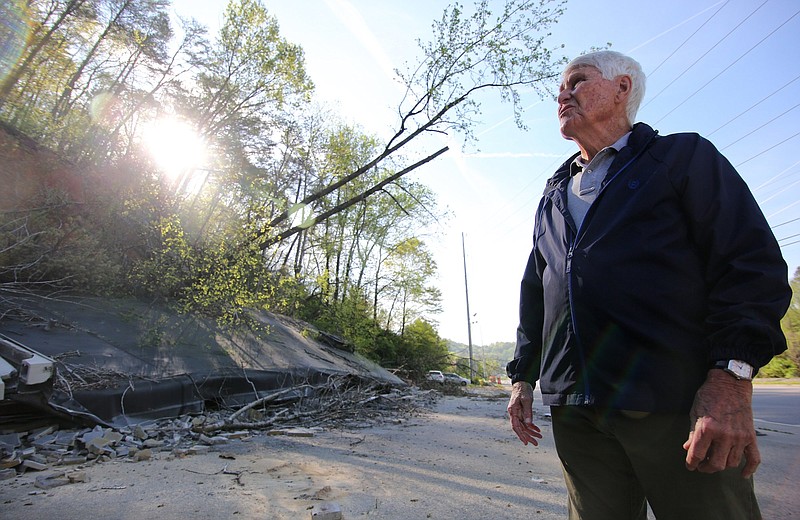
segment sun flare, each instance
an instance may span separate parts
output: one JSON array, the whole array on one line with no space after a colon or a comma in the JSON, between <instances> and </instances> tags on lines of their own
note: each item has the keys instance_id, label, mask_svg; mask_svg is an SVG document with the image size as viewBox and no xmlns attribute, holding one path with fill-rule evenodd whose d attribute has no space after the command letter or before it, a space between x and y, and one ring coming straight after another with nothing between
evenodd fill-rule
<instances>
[{"instance_id":1,"label":"sun flare","mask_svg":"<svg viewBox=\"0 0 800 520\"><path fill-rule=\"evenodd\" d=\"M176 181L183 175L188 174L194 169L204 164L206 159L206 143L187 122L174 118L163 118L152 122L147 125L142 134L144 144L160 170L172 181Z\"/></svg>"}]
</instances>

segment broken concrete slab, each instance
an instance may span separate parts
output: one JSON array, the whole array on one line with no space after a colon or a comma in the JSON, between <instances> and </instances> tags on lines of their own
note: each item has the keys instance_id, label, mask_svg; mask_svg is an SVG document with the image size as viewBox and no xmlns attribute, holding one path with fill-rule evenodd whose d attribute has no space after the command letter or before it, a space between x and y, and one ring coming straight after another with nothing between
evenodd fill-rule
<instances>
[{"instance_id":1,"label":"broken concrete slab","mask_svg":"<svg viewBox=\"0 0 800 520\"><path fill-rule=\"evenodd\" d=\"M149 436L149 435L144 429L141 425L136 425L136 426L133 431L133 436L137 439L141 441L142 441L146 440Z\"/></svg>"},{"instance_id":2,"label":"broken concrete slab","mask_svg":"<svg viewBox=\"0 0 800 520\"><path fill-rule=\"evenodd\" d=\"M162 440L160 440L149 438L143 442L143 446L150 449L163 447L166 443Z\"/></svg>"},{"instance_id":3,"label":"broken concrete slab","mask_svg":"<svg viewBox=\"0 0 800 520\"><path fill-rule=\"evenodd\" d=\"M0 454L4 453L9 454L21 445L21 439L19 433L10 433L6 434L0 435Z\"/></svg>"},{"instance_id":4,"label":"broken concrete slab","mask_svg":"<svg viewBox=\"0 0 800 520\"><path fill-rule=\"evenodd\" d=\"M98 425L93 428L92 430L85 433L80 437L80 441L87 445L91 442L96 439L101 439L103 436L105 431L102 427Z\"/></svg>"},{"instance_id":5,"label":"broken concrete slab","mask_svg":"<svg viewBox=\"0 0 800 520\"><path fill-rule=\"evenodd\" d=\"M321 430L317 428L305 428L299 427L297 428L293 428L277 429L268 431L266 435L274 436L278 436L283 435L293 437L313 437L315 434L320 432Z\"/></svg>"},{"instance_id":6,"label":"broken concrete slab","mask_svg":"<svg viewBox=\"0 0 800 520\"><path fill-rule=\"evenodd\" d=\"M87 456L83 455L84 456L78 455L73 455L71 456L66 456L60 459L60 463L66 465L78 465L87 462Z\"/></svg>"},{"instance_id":7,"label":"broken concrete slab","mask_svg":"<svg viewBox=\"0 0 800 520\"><path fill-rule=\"evenodd\" d=\"M89 482L89 478L85 471L75 471L77 472L68 473L66 476L70 483L82 483Z\"/></svg>"},{"instance_id":8,"label":"broken concrete slab","mask_svg":"<svg viewBox=\"0 0 800 520\"><path fill-rule=\"evenodd\" d=\"M34 486L40 489L50 489L70 484L70 482L63 471L58 473L37 476L34 482Z\"/></svg>"},{"instance_id":9,"label":"broken concrete slab","mask_svg":"<svg viewBox=\"0 0 800 520\"><path fill-rule=\"evenodd\" d=\"M105 448L109 443L109 441L102 437L96 437L85 443L86 447L91 454L99 455L103 453Z\"/></svg>"},{"instance_id":10,"label":"broken concrete slab","mask_svg":"<svg viewBox=\"0 0 800 520\"><path fill-rule=\"evenodd\" d=\"M52 425L32 431L29 435L29 439L34 441L46 436L50 435L56 431L57 427L53 425Z\"/></svg>"},{"instance_id":11,"label":"broken concrete slab","mask_svg":"<svg viewBox=\"0 0 800 520\"><path fill-rule=\"evenodd\" d=\"M38 471L42 471L48 469L48 465L47 464L28 459L23 460L20 466L23 470L28 469Z\"/></svg>"},{"instance_id":12,"label":"broken concrete slab","mask_svg":"<svg viewBox=\"0 0 800 520\"><path fill-rule=\"evenodd\" d=\"M311 516L312 520L342 520L343 518L341 507L335 503L330 502L328 503L320 504L313 507Z\"/></svg>"},{"instance_id":13,"label":"broken concrete slab","mask_svg":"<svg viewBox=\"0 0 800 520\"><path fill-rule=\"evenodd\" d=\"M216 445L225 444L229 442L228 438L224 436L217 436L209 437L204 434L200 434L199 441L208 445Z\"/></svg>"}]
</instances>

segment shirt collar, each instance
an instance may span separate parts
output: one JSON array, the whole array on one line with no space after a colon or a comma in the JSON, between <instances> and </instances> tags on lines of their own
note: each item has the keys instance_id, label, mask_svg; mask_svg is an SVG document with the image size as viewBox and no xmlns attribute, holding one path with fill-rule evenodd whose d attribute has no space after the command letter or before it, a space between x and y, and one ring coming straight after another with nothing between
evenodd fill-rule
<instances>
[{"instance_id":1,"label":"shirt collar","mask_svg":"<svg viewBox=\"0 0 800 520\"><path fill-rule=\"evenodd\" d=\"M609 153L612 149L614 153L616 153L626 146L632 131L630 131L625 134L613 144L601 150L595 157L596 158L600 156ZM592 161L586 162L584 161L580 154L574 159L574 164L580 169L584 168Z\"/></svg>"}]
</instances>

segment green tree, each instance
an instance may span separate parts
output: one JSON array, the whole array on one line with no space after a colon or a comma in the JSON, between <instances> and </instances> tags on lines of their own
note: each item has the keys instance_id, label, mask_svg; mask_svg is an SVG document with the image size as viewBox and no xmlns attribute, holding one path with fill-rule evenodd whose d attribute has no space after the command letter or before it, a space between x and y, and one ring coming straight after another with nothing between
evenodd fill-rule
<instances>
[{"instance_id":1,"label":"green tree","mask_svg":"<svg viewBox=\"0 0 800 520\"><path fill-rule=\"evenodd\" d=\"M782 322L783 329L787 337L788 349L790 359L800 368L800 266L796 270L790 283L793 294L789 308Z\"/></svg>"},{"instance_id":2,"label":"green tree","mask_svg":"<svg viewBox=\"0 0 800 520\"><path fill-rule=\"evenodd\" d=\"M416 238L410 238L397 245L386 262L390 281L385 288L383 298L389 301L387 315L387 328L394 324L396 329L404 336L407 324L422 316L437 312L440 307L441 294L438 289L429 285L436 271L436 265L430 253L425 247L423 242Z\"/></svg>"},{"instance_id":3,"label":"green tree","mask_svg":"<svg viewBox=\"0 0 800 520\"><path fill-rule=\"evenodd\" d=\"M395 366L405 368L414 378L421 379L428 370L441 368L447 365L448 354L446 341L440 338L434 327L428 322L422 319L417 319L408 325L401 336L402 340L397 350L397 356Z\"/></svg>"},{"instance_id":4,"label":"green tree","mask_svg":"<svg viewBox=\"0 0 800 520\"><path fill-rule=\"evenodd\" d=\"M228 139L230 144L237 142L246 147L270 130L274 116L286 103L305 100L314 86L305 72L303 49L281 37L277 20L270 15L259 0L231 0L226 9L218 39L209 54L196 57L195 64L199 72L193 79L197 87L190 89L191 99L186 108L190 117L205 136Z\"/></svg>"},{"instance_id":5,"label":"green tree","mask_svg":"<svg viewBox=\"0 0 800 520\"><path fill-rule=\"evenodd\" d=\"M366 163L322 189L309 194L300 203L308 204L327 196L348 183L364 175L381 163L424 135L439 134L457 131L469 139L479 111L478 93L499 89L501 100L512 102L516 123L522 127L522 111L518 89L531 87L544 95L547 90L546 80L556 78L565 59L555 57L545 43L548 28L556 22L563 12L564 1L544 0L506 0L499 15L492 11L487 0L476 2L473 14L467 17L459 3L447 8L440 21L434 23L432 41L420 44L423 56L417 64L398 74L406 89L398 110L400 117L395 133L389 138L383 150ZM288 220L290 212L284 211L271 220L258 235L261 239ZM446 151L445 147L396 173L400 176L419 167ZM278 234L279 239L301 232L303 228L293 227ZM261 245L266 248L274 244L276 239L265 239Z\"/></svg>"},{"instance_id":6,"label":"green tree","mask_svg":"<svg viewBox=\"0 0 800 520\"><path fill-rule=\"evenodd\" d=\"M233 322L249 307L299 313L353 340L359 350L397 366L411 362L420 371L444 362L439 354L415 356L423 347L437 351L440 341L427 317L438 309L438 293L431 283L436 270L419 230L441 217L430 190L403 177L446 151L415 153L410 144L422 136L454 131L467 135L477 112L477 92L497 90L518 109L515 89L544 81L557 62L534 35L545 31L560 13L560 3L508 0L497 15L482 1L468 17L457 4L434 27L433 41L423 45L419 66L400 76L407 87L395 133L386 141L341 124L309 103L313 85L305 70L302 48L285 40L261 0L231 0L217 39L208 42L201 26L182 21L187 35L176 47L166 0L29 0L30 33L17 40L20 59L7 63L0 91L0 118L41 145L60 152L57 161L87 173L87 205L60 210L56 201L41 215L10 219L2 229L17 266L33 265L41 273L63 280L86 280L97 271L91 291L110 280L127 280L127 290ZM177 183L160 176L140 143L142 124L165 115L183 116L207 138L214 158L202 172L186 171ZM76 258L91 258L100 269L69 270L52 256L67 251ZM192 178L202 179L194 189L187 189Z\"/></svg>"},{"instance_id":7,"label":"green tree","mask_svg":"<svg viewBox=\"0 0 800 520\"><path fill-rule=\"evenodd\" d=\"M800 377L800 268L797 268L790 282L792 297L789 307L781 322L781 326L787 341L787 350L775 357L765 366L759 369L758 377Z\"/></svg>"},{"instance_id":8,"label":"green tree","mask_svg":"<svg viewBox=\"0 0 800 520\"><path fill-rule=\"evenodd\" d=\"M387 150L401 146L425 132L445 133L455 129L470 140L472 128L480 111L477 94L484 91L499 91L502 100L511 102L517 125L524 128L521 118L522 110L518 89L522 87L534 88L542 95L547 95L547 80L557 77L559 67L565 63L565 58L555 57L552 50L545 44L549 29L563 13L565 2L549 0L506 0L498 12L492 10L494 4L486 0L476 2L472 14L468 14L458 2L446 8L441 18L433 23L433 39L428 42L419 42L423 57L419 63L398 74L408 90L400 109L401 118L398 132L388 141Z\"/></svg>"},{"instance_id":9,"label":"green tree","mask_svg":"<svg viewBox=\"0 0 800 520\"><path fill-rule=\"evenodd\" d=\"M61 93L52 110L53 116L57 119L66 115L75 100L76 88L86 73L120 77L130 73L129 67L124 64L106 62L116 52L113 48L104 53L102 49L106 46L118 46L123 49L128 42L141 51L154 51L163 53L163 47L170 36L168 19L165 11L169 4L167 0L105 0L96 3L96 25L91 33L87 33L87 45L77 56L82 56L76 63L64 85ZM84 95L92 91L89 85L93 82L89 79L79 94ZM157 39L152 38L155 29L160 29L161 33ZM116 71L109 74L109 69Z\"/></svg>"},{"instance_id":10,"label":"green tree","mask_svg":"<svg viewBox=\"0 0 800 520\"><path fill-rule=\"evenodd\" d=\"M44 61L41 57L47 47L57 40L62 38L63 30L71 20L80 16L87 0L55 1L51 2L37 1L25 2L21 0L5 1L0 9L4 21L3 30L9 33L3 35L3 39L11 49L20 49L11 56L19 56L14 62L5 64L3 78L0 84L0 106L4 105L11 93L18 85L21 79ZM30 21L24 18L25 13L31 16Z\"/></svg>"}]
</instances>

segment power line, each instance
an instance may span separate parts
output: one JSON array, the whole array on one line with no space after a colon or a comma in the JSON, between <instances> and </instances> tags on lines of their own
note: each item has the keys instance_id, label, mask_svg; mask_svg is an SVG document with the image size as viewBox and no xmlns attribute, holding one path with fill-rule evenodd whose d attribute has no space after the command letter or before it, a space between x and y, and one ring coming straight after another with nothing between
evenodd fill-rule
<instances>
[{"instance_id":1,"label":"power line","mask_svg":"<svg viewBox=\"0 0 800 520\"><path fill-rule=\"evenodd\" d=\"M765 101L799 79L800 79L800 74L793 79L781 87L762 99L722 125L706 135L710 136L734 121Z\"/></svg>"},{"instance_id":2,"label":"power line","mask_svg":"<svg viewBox=\"0 0 800 520\"><path fill-rule=\"evenodd\" d=\"M702 10L679 23L660 33L652 37L648 40L628 50L627 54L631 55L635 52L656 40L678 28L715 7L721 3L727 3L728 0L720 1Z\"/></svg>"},{"instance_id":3,"label":"power line","mask_svg":"<svg viewBox=\"0 0 800 520\"><path fill-rule=\"evenodd\" d=\"M772 31L726 67L699 88L661 118L656 123L661 121L670 115L716 79L728 70L739 61L760 45L781 28L798 15L800 11L797 12Z\"/></svg>"},{"instance_id":4,"label":"power line","mask_svg":"<svg viewBox=\"0 0 800 520\"><path fill-rule=\"evenodd\" d=\"M795 185L799 184L800 180L798 180L782 188L775 193L771 196L759 202L759 204L764 204L777 197L790 188Z\"/></svg>"},{"instance_id":5,"label":"power line","mask_svg":"<svg viewBox=\"0 0 800 520\"><path fill-rule=\"evenodd\" d=\"M767 0L753 11L743 20L732 29L722 38L683 71L677 77L654 96L650 98L646 104L644 105L645 107L655 100L659 96L668 88L672 86L677 81L700 61L727 38L767 3Z\"/></svg>"},{"instance_id":6,"label":"power line","mask_svg":"<svg viewBox=\"0 0 800 520\"><path fill-rule=\"evenodd\" d=\"M799 132L791 136L776 144L741 162L736 165L737 168L746 163L773 149L798 136L800 132Z\"/></svg>"},{"instance_id":7,"label":"power line","mask_svg":"<svg viewBox=\"0 0 800 520\"><path fill-rule=\"evenodd\" d=\"M800 160L799 160L783 170L774 176L752 190L754 192L759 191L778 179L782 179L786 176L784 174L799 164L800 164Z\"/></svg>"},{"instance_id":8,"label":"power line","mask_svg":"<svg viewBox=\"0 0 800 520\"><path fill-rule=\"evenodd\" d=\"M760 126L754 129L749 132L721 149L724 150L744 139L754 133L768 125L794 109L800 106L800 102L794 106L786 110L772 119L768 121Z\"/></svg>"},{"instance_id":9,"label":"power line","mask_svg":"<svg viewBox=\"0 0 800 520\"><path fill-rule=\"evenodd\" d=\"M726 6L729 0L726 0L720 8L716 11L705 21L671 53L648 74L648 77L652 76L665 63L673 56L707 24Z\"/></svg>"},{"instance_id":10,"label":"power line","mask_svg":"<svg viewBox=\"0 0 800 520\"><path fill-rule=\"evenodd\" d=\"M772 227L772 229L774 229L793 222L798 221L800 220L800 217L799 217L792 219L770 227Z\"/></svg>"},{"instance_id":11,"label":"power line","mask_svg":"<svg viewBox=\"0 0 800 520\"><path fill-rule=\"evenodd\" d=\"M786 210L799 204L800 204L800 201L795 201L783 207L767 216L767 220L782 212Z\"/></svg>"}]
</instances>

